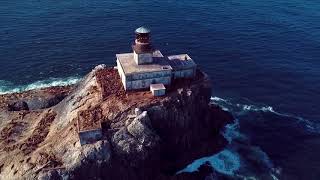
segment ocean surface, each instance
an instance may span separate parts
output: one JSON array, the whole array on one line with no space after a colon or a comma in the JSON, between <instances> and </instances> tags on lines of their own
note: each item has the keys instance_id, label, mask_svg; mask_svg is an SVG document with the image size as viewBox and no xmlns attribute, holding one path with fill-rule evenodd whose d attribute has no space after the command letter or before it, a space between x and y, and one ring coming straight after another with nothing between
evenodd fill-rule
<instances>
[{"instance_id":1,"label":"ocean surface","mask_svg":"<svg viewBox=\"0 0 320 180\"><path fill-rule=\"evenodd\" d=\"M153 44L166 55L181 53L188 53L204 71L208 73L213 81L212 103L218 104L233 114L236 119L235 124L229 125L222 133L230 142L225 150L216 155L197 160L183 171L194 171L204 161L209 160L217 172L229 177L243 179L320 179L320 62L320 2L316 0L272 0L266 1L244 0L165 0L161 1L149 0L130 1L126 0L119 1L111 0L2 0L0 7L0 94L15 92L44 87L71 84L75 83L96 65L100 64L115 65L115 53L130 52L134 29L142 25L151 27Z\"/></svg>"}]
</instances>

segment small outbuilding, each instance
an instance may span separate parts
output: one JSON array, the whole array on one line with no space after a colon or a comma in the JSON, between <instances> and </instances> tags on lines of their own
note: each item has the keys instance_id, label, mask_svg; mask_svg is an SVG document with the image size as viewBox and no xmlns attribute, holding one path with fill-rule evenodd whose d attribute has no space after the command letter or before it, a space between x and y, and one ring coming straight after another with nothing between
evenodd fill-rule
<instances>
[{"instance_id":1,"label":"small outbuilding","mask_svg":"<svg viewBox=\"0 0 320 180\"><path fill-rule=\"evenodd\" d=\"M150 87L150 91L152 92L153 96L164 96L166 92L166 89L164 85L162 84L151 84Z\"/></svg>"},{"instance_id":2,"label":"small outbuilding","mask_svg":"<svg viewBox=\"0 0 320 180\"><path fill-rule=\"evenodd\" d=\"M78 133L81 146L82 145L94 143L97 141L101 140L103 135L102 134L102 128L100 119L102 118L101 112L98 110L89 110L85 111L82 111L78 113L78 121L77 119Z\"/></svg>"},{"instance_id":3,"label":"small outbuilding","mask_svg":"<svg viewBox=\"0 0 320 180\"><path fill-rule=\"evenodd\" d=\"M195 77L196 71L197 66L190 56L187 54L181 54L177 55L174 55L168 56L169 61L168 61L170 65L173 69L172 74L174 79L185 78L191 78Z\"/></svg>"}]
</instances>

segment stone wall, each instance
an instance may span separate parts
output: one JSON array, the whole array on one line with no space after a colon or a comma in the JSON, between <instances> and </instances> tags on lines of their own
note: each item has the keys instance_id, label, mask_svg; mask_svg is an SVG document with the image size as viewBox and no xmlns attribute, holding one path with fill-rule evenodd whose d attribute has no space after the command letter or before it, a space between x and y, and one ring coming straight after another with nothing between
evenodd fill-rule
<instances>
[{"instance_id":1,"label":"stone wall","mask_svg":"<svg viewBox=\"0 0 320 180\"><path fill-rule=\"evenodd\" d=\"M82 145L89 144L93 143L102 139L102 129L98 128L100 129L97 129L85 131L78 132L80 141L81 146Z\"/></svg>"}]
</instances>

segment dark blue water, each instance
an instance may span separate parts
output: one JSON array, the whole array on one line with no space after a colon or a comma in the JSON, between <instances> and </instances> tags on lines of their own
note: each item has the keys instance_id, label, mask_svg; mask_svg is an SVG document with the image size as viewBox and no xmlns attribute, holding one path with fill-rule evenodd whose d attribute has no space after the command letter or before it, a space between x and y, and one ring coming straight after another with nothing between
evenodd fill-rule
<instances>
[{"instance_id":1,"label":"dark blue water","mask_svg":"<svg viewBox=\"0 0 320 180\"><path fill-rule=\"evenodd\" d=\"M264 179L268 174L282 179L320 179L320 157L317 153L320 149L319 123L320 117L319 102L320 96L320 3L315 0L271 0L266 2L250 0L218 0L214 1L204 0L156 1L152 0L128 1L78 0L2 0L0 8L0 92L4 93L54 85L62 85L75 82L95 66L102 63L109 65L115 65L115 54L121 52L130 52L134 29L142 25L147 25L152 29L153 43L166 54L187 53L213 78L213 102L222 105L234 114L238 121L238 125L230 128L239 135L233 137L228 150L238 157L232 160L240 161L241 167L230 174L237 177L252 176ZM241 144L247 143L251 149L245 149ZM255 162L259 157L265 160Z\"/></svg>"}]
</instances>

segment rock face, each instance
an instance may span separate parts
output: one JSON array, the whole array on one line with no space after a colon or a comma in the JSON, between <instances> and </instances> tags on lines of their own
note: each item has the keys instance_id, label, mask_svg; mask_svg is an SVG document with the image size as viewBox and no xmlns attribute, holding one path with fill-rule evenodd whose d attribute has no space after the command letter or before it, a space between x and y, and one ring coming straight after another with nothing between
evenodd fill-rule
<instances>
[{"instance_id":1,"label":"rock face","mask_svg":"<svg viewBox=\"0 0 320 180\"><path fill-rule=\"evenodd\" d=\"M8 104L8 110L11 111L18 111L29 110L28 104L24 101L18 101L16 102L15 102Z\"/></svg>"},{"instance_id":2,"label":"rock face","mask_svg":"<svg viewBox=\"0 0 320 180\"><path fill-rule=\"evenodd\" d=\"M219 133L226 123L232 122L232 116L218 107L209 103L211 92L211 82L205 74L199 70L195 79L176 82L169 88L166 97L153 97L149 91L125 92L120 82L117 72L104 66L98 66L74 87L58 87L0 96L0 153L0 179L60 179L92 179L97 178L112 179L196 179L210 177L212 172L205 164L199 173L187 173L176 175L177 172L196 159L216 153L225 146L226 141ZM88 117L96 117L95 122L101 122L103 137L99 141L81 146L79 142L77 121L82 114L88 114ZM86 116L82 116L81 120L85 122ZM91 111L99 114L92 116Z\"/></svg>"}]
</instances>

